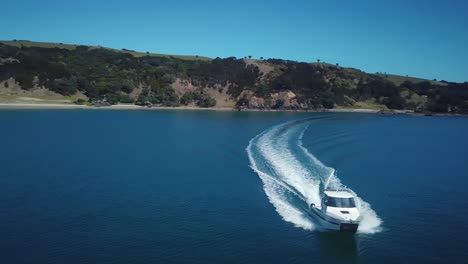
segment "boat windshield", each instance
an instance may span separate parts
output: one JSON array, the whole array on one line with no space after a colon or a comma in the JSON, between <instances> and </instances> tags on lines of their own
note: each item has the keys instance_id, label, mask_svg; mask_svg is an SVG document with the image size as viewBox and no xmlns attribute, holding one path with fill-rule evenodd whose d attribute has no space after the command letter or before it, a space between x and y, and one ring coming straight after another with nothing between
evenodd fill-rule
<instances>
[{"instance_id":1,"label":"boat windshield","mask_svg":"<svg viewBox=\"0 0 468 264\"><path fill-rule=\"evenodd\" d=\"M331 207L346 208L352 208L356 207L355 202L353 198L341 198L331 197L327 197L326 204L326 205Z\"/></svg>"}]
</instances>

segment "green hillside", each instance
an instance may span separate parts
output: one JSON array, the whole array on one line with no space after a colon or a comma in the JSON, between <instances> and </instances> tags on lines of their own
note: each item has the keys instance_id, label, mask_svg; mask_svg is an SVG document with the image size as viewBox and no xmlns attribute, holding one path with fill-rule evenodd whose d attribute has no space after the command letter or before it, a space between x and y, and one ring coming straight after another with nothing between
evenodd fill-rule
<instances>
[{"instance_id":1,"label":"green hillside","mask_svg":"<svg viewBox=\"0 0 468 264\"><path fill-rule=\"evenodd\" d=\"M43 42L39 42L24 40L13 40L11 41L0 41L0 43L17 47L22 47L20 46L29 47L52 48L58 48L72 50L81 45L59 43ZM127 53L132 55L136 57L151 56L160 57L173 57L188 60L197 60L208 61L213 59L201 56L185 55L173 55L152 53L148 53L144 52L110 48L98 46L86 46L92 48L102 48L107 49L118 52ZM436 81L430 80L414 77L403 76L391 74L386 74L380 73L376 75L378 75L396 84L396 85L400 85L406 81L414 82L415 83L424 81L428 81L436 85L444 85L446 84ZM324 62L316 63L311 63L317 65L317 64L324 65L330 67L337 67L333 64L329 64Z\"/></svg>"},{"instance_id":2,"label":"green hillside","mask_svg":"<svg viewBox=\"0 0 468 264\"><path fill-rule=\"evenodd\" d=\"M78 103L93 103L105 101L110 104L131 103L142 105L173 106L186 105L204 107L222 106L227 107L265 109L291 109L298 110L344 108L402 109L420 112L468 113L468 83L439 82L395 75L370 74L353 68L348 68L321 62L309 63L275 59L260 60L229 58L219 58L211 59L202 57L154 54L150 54L128 50L118 50L94 46L76 45L22 41L2 41L0 45L0 90L6 96L38 97L47 98L57 95L76 99ZM26 92L10 92L12 88ZM50 91L55 94L49 94L45 91Z\"/></svg>"}]
</instances>

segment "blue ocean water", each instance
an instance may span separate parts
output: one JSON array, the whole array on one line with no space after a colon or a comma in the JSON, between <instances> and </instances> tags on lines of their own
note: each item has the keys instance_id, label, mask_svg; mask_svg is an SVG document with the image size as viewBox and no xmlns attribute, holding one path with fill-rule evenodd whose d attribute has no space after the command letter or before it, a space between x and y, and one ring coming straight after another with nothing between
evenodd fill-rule
<instances>
[{"instance_id":1,"label":"blue ocean water","mask_svg":"<svg viewBox=\"0 0 468 264\"><path fill-rule=\"evenodd\" d=\"M263 113L257 112L26 110L25 110L0 110L0 263L387 263L410 262L435 263L468 263L468 228L465 224L468 213L468 118L392 116L350 113ZM324 232L306 214L306 203L317 198L317 182L329 179L334 184L345 185L360 197L367 223L355 236Z\"/></svg>"}]
</instances>

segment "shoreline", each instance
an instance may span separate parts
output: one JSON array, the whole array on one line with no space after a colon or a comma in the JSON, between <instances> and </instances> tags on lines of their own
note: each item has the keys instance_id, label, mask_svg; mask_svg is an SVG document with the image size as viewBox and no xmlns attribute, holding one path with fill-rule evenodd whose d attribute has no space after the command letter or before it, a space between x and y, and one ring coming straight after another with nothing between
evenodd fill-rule
<instances>
[{"instance_id":1,"label":"shoreline","mask_svg":"<svg viewBox=\"0 0 468 264\"><path fill-rule=\"evenodd\" d=\"M170 107L165 106L149 107L127 104L123 104L107 106L95 106L71 104L23 103L0 103L0 110L41 110L39 109L48 110L56 109L59 110L130 110L151 111L168 110L191 111L229 111L252 112L300 112L323 113L367 113L387 115L396 115L425 116L459 117L468 117L468 115L444 113L431 113L427 114L423 113L418 113L408 110L391 110L388 112L383 112L379 109L344 108L339 108L319 110L303 110L299 109L295 110L287 109L247 109L249 108L240 109L221 107L205 108L188 106Z\"/></svg>"},{"instance_id":2,"label":"shoreline","mask_svg":"<svg viewBox=\"0 0 468 264\"><path fill-rule=\"evenodd\" d=\"M0 110L13 109L59 109L64 110L68 109L71 110L75 109L96 110L142 110L147 111L170 110L178 110L201 111L229 111L252 112L344 112L367 113L379 113L380 110L376 109L344 109L344 108L320 110L303 110L299 109L295 110L289 109L247 109L249 108L240 109L224 107L218 107L206 108L187 106L171 107L163 106L149 107L127 104L123 104L107 106L93 106L85 105L65 104L19 103L0 103Z\"/></svg>"}]
</instances>

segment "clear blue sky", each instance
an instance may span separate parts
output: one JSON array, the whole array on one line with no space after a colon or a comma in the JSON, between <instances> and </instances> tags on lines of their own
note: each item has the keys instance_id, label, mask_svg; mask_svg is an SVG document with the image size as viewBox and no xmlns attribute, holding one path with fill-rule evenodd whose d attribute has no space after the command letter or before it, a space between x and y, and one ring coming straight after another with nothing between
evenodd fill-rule
<instances>
[{"instance_id":1,"label":"clear blue sky","mask_svg":"<svg viewBox=\"0 0 468 264\"><path fill-rule=\"evenodd\" d=\"M227 1L217 0L178 0L88 1L17 0L1 2L1 10L0 39L23 39L39 41L97 45L171 54L194 54L212 57L247 56L287 59L310 62L319 58L323 61L361 69L368 72L385 72L419 77L443 79L451 81L468 81L468 1L456 0L439 1L401 0L385 1L377 0L347 1L325 0L321 1L309 0L270 0L266 1L248 0Z\"/></svg>"}]
</instances>

